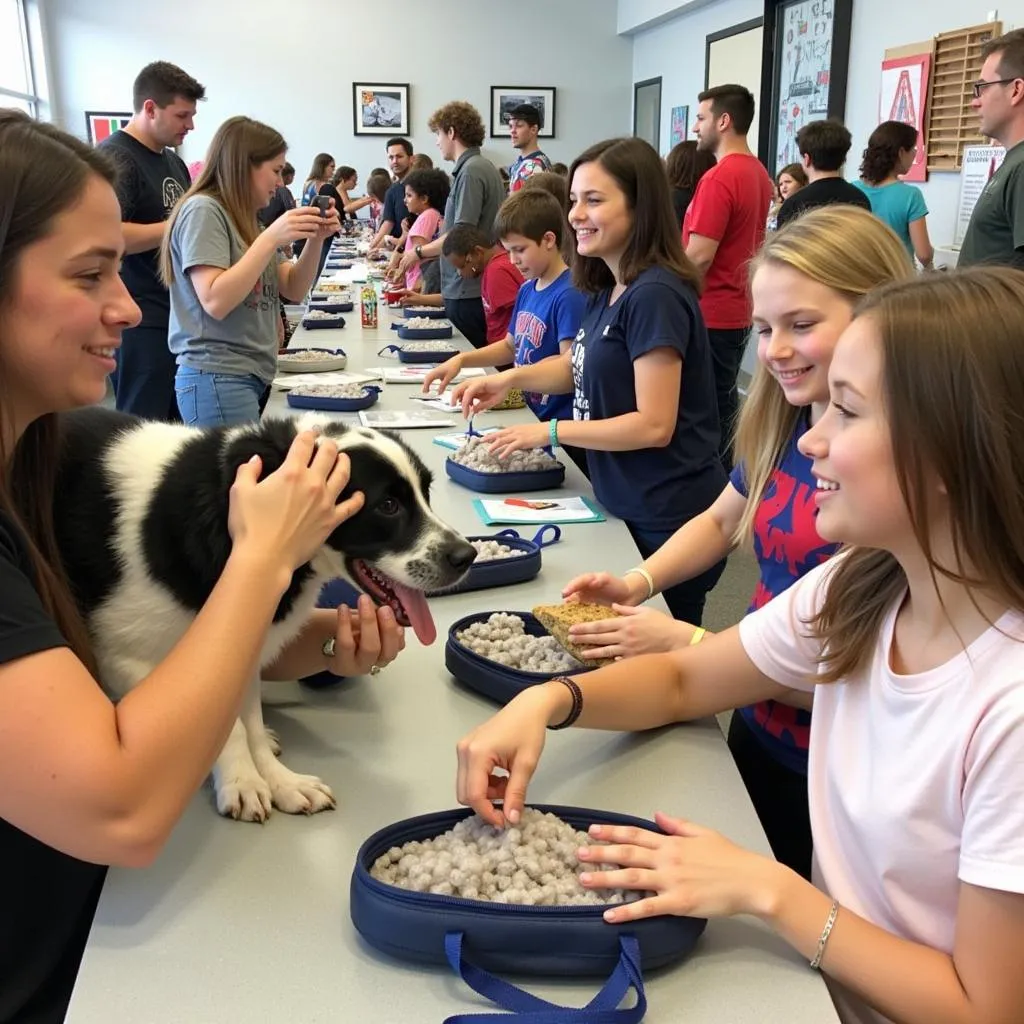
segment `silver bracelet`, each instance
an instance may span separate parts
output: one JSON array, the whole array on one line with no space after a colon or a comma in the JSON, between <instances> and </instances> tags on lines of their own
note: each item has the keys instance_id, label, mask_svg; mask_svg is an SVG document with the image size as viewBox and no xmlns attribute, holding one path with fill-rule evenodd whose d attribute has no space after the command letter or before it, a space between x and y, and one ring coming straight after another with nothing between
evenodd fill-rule
<instances>
[{"instance_id":1,"label":"silver bracelet","mask_svg":"<svg viewBox=\"0 0 1024 1024\"><path fill-rule=\"evenodd\" d=\"M823 956L832 930L836 921L840 906L838 900L834 900L827 920L818 942L815 956L810 962L810 967L816 970L820 968Z\"/></svg>"},{"instance_id":2,"label":"silver bracelet","mask_svg":"<svg viewBox=\"0 0 1024 1024\"><path fill-rule=\"evenodd\" d=\"M650 572L641 565L628 569L623 575L627 575L631 573L635 573L641 575L646 582L648 587L648 592L643 601L649 600L655 593L655 586L653 578Z\"/></svg>"}]
</instances>

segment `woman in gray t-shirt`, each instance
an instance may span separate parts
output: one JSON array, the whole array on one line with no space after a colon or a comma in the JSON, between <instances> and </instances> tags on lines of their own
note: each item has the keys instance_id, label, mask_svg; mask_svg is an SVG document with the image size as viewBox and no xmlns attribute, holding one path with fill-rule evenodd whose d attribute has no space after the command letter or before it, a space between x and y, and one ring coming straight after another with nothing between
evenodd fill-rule
<instances>
[{"instance_id":1,"label":"woman in gray t-shirt","mask_svg":"<svg viewBox=\"0 0 1024 1024\"><path fill-rule=\"evenodd\" d=\"M275 374L280 294L301 301L314 281L321 245L308 245L296 263L289 263L278 249L298 239L324 240L339 229L338 215L333 208L324 217L317 208L299 207L288 211L262 232L256 217L280 185L287 144L275 129L241 115L222 123L211 142L204 169L172 213L161 249L160 270L170 294L169 346L177 361L175 389L179 410L185 423L200 425L230 425L258 420L263 398Z\"/></svg>"}]
</instances>

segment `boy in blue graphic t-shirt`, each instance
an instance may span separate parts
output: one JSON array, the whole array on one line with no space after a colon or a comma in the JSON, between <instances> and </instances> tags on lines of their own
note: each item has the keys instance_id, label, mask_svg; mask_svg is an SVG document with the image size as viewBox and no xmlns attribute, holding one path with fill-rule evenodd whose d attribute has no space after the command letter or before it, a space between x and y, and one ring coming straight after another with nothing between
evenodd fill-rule
<instances>
[{"instance_id":1,"label":"boy in blue graphic t-shirt","mask_svg":"<svg viewBox=\"0 0 1024 1024\"><path fill-rule=\"evenodd\" d=\"M503 203L497 217L495 230L513 263L526 280L518 291L506 338L470 352L460 353L432 370L424 379L423 391L429 391L434 381L439 381L438 393L442 393L463 368L534 364L552 356L558 356L569 347L579 328L585 307L585 298L571 285L571 275L561 253L565 222L564 212L556 199L546 191L530 189L518 192ZM523 398L541 421L572 418L572 394L553 395L525 392ZM582 453L565 449L578 466L586 473L586 460ZM452 230L476 230L460 226Z\"/></svg>"}]
</instances>

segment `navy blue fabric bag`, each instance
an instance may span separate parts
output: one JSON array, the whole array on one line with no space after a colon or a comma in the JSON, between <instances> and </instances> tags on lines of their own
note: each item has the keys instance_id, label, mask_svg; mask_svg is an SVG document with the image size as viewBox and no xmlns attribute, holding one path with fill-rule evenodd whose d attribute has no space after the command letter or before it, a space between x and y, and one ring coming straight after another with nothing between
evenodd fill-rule
<instances>
[{"instance_id":1,"label":"navy blue fabric bag","mask_svg":"<svg viewBox=\"0 0 1024 1024\"><path fill-rule=\"evenodd\" d=\"M497 1021L515 1021L524 1024L637 1024L647 1011L642 972L679 961L691 951L705 928L705 919L663 916L613 926L603 920L603 907L549 907L500 904L405 890L373 879L369 872L377 858L394 846L440 835L474 812L462 808L411 818L379 830L365 841L358 852L350 886L350 912L354 926L369 945L398 959L431 965L447 965L473 989L506 1010L506 1014L465 1013L448 1018L445 1024L490 1024ZM567 1008L536 998L490 972L566 977L608 975L603 988L585 1008ZM627 815L565 806L530 805L543 812L549 812L583 831L594 823L630 825L661 832L655 823ZM619 1007L632 988L637 998L633 1006Z\"/></svg>"}]
</instances>

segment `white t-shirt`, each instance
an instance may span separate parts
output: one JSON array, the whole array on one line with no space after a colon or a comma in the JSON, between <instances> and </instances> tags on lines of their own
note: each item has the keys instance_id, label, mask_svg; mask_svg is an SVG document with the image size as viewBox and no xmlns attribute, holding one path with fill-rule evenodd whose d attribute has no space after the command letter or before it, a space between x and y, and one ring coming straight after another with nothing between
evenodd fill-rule
<instances>
[{"instance_id":1,"label":"white t-shirt","mask_svg":"<svg viewBox=\"0 0 1024 1024\"><path fill-rule=\"evenodd\" d=\"M839 558L810 572L781 595L740 622L740 637L746 653L761 671L782 685L815 692L809 754L809 800L815 859L815 883L845 907L898 936L952 954L960 883L1024 894L1024 630L1024 614L1008 612L964 651L935 670L903 676L890 669L890 651L899 599L884 617L879 644L865 668L848 682L814 687L820 647L804 624L817 612ZM841 1017L845 1022L881 1022L884 1018L833 985Z\"/></svg>"}]
</instances>

